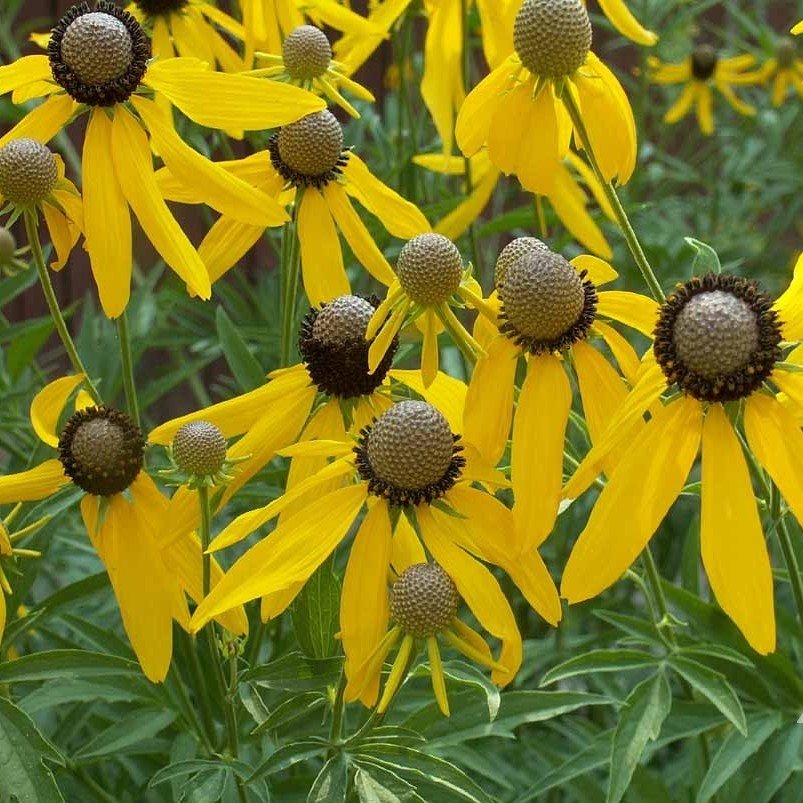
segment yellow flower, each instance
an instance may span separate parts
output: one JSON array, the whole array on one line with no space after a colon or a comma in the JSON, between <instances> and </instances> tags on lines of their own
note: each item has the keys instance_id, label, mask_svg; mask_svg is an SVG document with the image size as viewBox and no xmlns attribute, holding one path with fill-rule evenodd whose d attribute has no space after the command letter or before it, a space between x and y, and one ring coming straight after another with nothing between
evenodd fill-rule
<instances>
[{"instance_id":1,"label":"yellow flower","mask_svg":"<svg viewBox=\"0 0 803 803\"><path fill-rule=\"evenodd\" d=\"M623 89L611 71L590 51L591 28L587 13L580 0L525 0L516 17L514 32L515 51L471 92L461 107L456 126L456 139L463 153L471 157L485 145L492 163L506 175L515 174L527 191L549 196L569 149L573 127L565 105L570 100L577 107L604 179L625 183L633 173L636 157L636 132L632 111Z\"/></svg>"},{"instance_id":2,"label":"yellow flower","mask_svg":"<svg viewBox=\"0 0 803 803\"><path fill-rule=\"evenodd\" d=\"M772 83L771 100L773 106L777 107L781 105L787 96L790 87L797 92L798 98L803 98L803 59L796 57L796 41L790 37L786 36L777 39L775 56L767 60L759 70L751 74L755 79L755 83Z\"/></svg>"},{"instance_id":3,"label":"yellow flower","mask_svg":"<svg viewBox=\"0 0 803 803\"><path fill-rule=\"evenodd\" d=\"M794 516L803 523L803 435L793 409L803 412L803 375L781 360L781 342L803 339L803 262L800 258L790 288L774 303L754 282L726 274L711 274L680 285L661 307L653 349L645 356L638 383L564 489L565 497L575 499L594 481L603 457L613 448L622 453L564 569L561 593L572 603L591 598L615 582L645 547L685 485L698 453L702 452L700 543L703 563L717 601L759 654L773 652L776 638L771 566L744 448L776 484ZM632 427L650 407L651 419L632 438ZM679 388L662 404L658 398L668 389Z\"/></svg>"},{"instance_id":4,"label":"yellow flower","mask_svg":"<svg viewBox=\"0 0 803 803\"><path fill-rule=\"evenodd\" d=\"M55 259L50 263L54 271L62 270L83 229L83 211L81 197L75 185L65 177L65 169L63 159L38 141L28 138L8 140L0 149L0 208L11 213L6 225L10 226L25 209L40 209L46 223L55 252Z\"/></svg>"},{"instance_id":5,"label":"yellow flower","mask_svg":"<svg viewBox=\"0 0 803 803\"><path fill-rule=\"evenodd\" d=\"M713 104L714 90L718 91L735 110L744 116L755 116L755 108L738 98L733 89L733 85L755 82L745 71L755 63L755 57L748 54L727 58L720 58L715 49L708 45L699 45L684 62L667 64L654 57L648 59L651 81L660 84L685 84L680 96L665 114L664 121L671 124L678 122L694 107L702 134L711 135L714 130Z\"/></svg>"},{"instance_id":6,"label":"yellow flower","mask_svg":"<svg viewBox=\"0 0 803 803\"><path fill-rule=\"evenodd\" d=\"M256 597L267 596L272 616L285 609L311 575L346 536L363 509L367 511L351 547L341 600L340 622L347 680L346 699L373 705L378 695L379 669L399 630L388 632L390 613L387 589L388 571L427 561L425 550L452 580L458 592L483 627L501 641L501 651L493 666L493 680L502 685L511 681L522 661L522 644L512 612L495 578L480 560L502 567L542 616L554 624L560 617L560 608L549 573L537 552L512 562L504 537L509 532L510 512L492 494L472 486L476 482L497 487L505 479L479 459L472 448L464 450L450 420L428 401L406 400L393 405L362 431L358 439L310 440L280 451L280 455L334 458L322 470L266 506L243 514L226 527L211 544L214 551L236 543L269 522L302 495L316 490L315 499L276 526L272 533L245 553L197 609L191 626L199 630L211 616ZM449 640L468 654L488 654L480 636L461 626L451 627ZM337 478L339 486L330 491L327 485Z\"/></svg>"},{"instance_id":7,"label":"yellow flower","mask_svg":"<svg viewBox=\"0 0 803 803\"><path fill-rule=\"evenodd\" d=\"M439 362L438 335L447 329L455 344L473 361L484 351L472 337L454 313L452 306L463 307L468 306L492 315L482 297L482 290L471 274L471 266L464 266L461 254L453 242L442 234L426 233L408 241L402 249L396 262L396 275L390 284L386 298L377 309L368 327L366 338L373 340L369 352L369 369L374 372L383 359L389 346L403 327L414 321L423 336L421 363L421 373L425 387L433 382L438 372Z\"/></svg>"},{"instance_id":8,"label":"yellow flower","mask_svg":"<svg viewBox=\"0 0 803 803\"><path fill-rule=\"evenodd\" d=\"M295 215L304 287L310 302L315 305L349 293L350 284L345 271L338 233L339 229L359 262L378 280L387 285L393 281L393 271L352 204L351 197L377 217L392 235L403 239L430 229L429 224L418 208L376 178L362 160L350 150L344 150L342 127L331 112L324 110L283 127L270 140L267 151L257 153L243 160L220 163L219 167L232 177L287 204L295 200ZM258 240L266 227L242 222L242 218L224 214L209 231L198 249L214 282L235 264ZM197 190L165 170L159 177L159 188L167 199L185 203L201 203L203 199Z\"/></svg>"},{"instance_id":9,"label":"yellow flower","mask_svg":"<svg viewBox=\"0 0 803 803\"><path fill-rule=\"evenodd\" d=\"M792 35L798 35L803 34L803 20L802 20L794 26L791 30Z\"/></svg>"},{"instance_id":10,"label":"yellow flower","mask_svg":"<svg viewBox=\"0 0 803 803\"><path fill-rule=\"evenodd\" d=\"M617 31L629 39L641 45L652 46L658 41L658 36L653 32L644 28L632 14L623 0L598 0L599 7Z\"/></svg>"},{"instance_id":11,"label":"yellow flower","mask_svg":"<svg viewBox=\"0 0 803 803\"><path fill-rule=\"evenodd\" d=\"M612 251L603 234L586 209L587 197L580 185L580 179L592 193L600 208L609 219L614 220L613 212L600 184L587 164L573 152L569 152L562 166L558 170L552 192L547 198L557 216L574 238L595 254L605 259L612 259ZM501 174L490 162L486 151L480 151L469 159L472 190L454 209L434 226L435 231L453 240L459 238L473 222L480 217L494 193ZM413 158L414 163L434 172L448 175L465 176L466 172L465 158L438 154L420 154Z\"/></svg>"},{"instance_id":12,"label":"yellow flower","mask_svg":"<svg viewBox=\"0 0 803 803\"><path fill-rule=\"evenodd\" d=\"M127 415L108 407L96 407L82 390L77 395L74 413L59 432L58 423L71 395L84 381L83 374L59 378L45 387L33 400L30 412L31 424L42 442L59 454L26 471L0 477L0 504L44 500L71 482L85 492L80 507L90 541L107 569L126 631L146 676L156 683L165 679L172 655L172 620L187 628L190 620L185 594L197 601L202 597L202 555L200 543L192 532L183 532L169 546L158 539L168 502L142 467L145 438ZM247 620L241 608L218 621L234 633L247 633ZM212 569L212 584L219 581L223 573L215 563Z\"/></svg>"},{"instance_id":13,"label":"yellow flower","mask_svg":"<svg viewBox=\"0 0 803 803\"><path fill-rule=\"evenodd\" d=\"M323 101L302 89L249 77L212 72L199 59L179 58L149 62L150 46L137 20L111 3L99 0L96 11L77 5L65 14L52 33L48 55L27 56L0 68L0 94L12 93L15 104L38 98L47 98L0 139L0 147L13 139L30 138L46 143L84 112L90 112L83 147L84 234L103 309L110 318L120 316L128 301L132 268L130 207L156 250L196 295L209 299L210 283L206 267L166 205L155 180L151 147L157 151L175 176L194 187L208 205L253 224L276 225L287 219L284 211L271 197L231 175L186 145L157 104L136 93L147 87L202 126L233 130L257 130L287 123L324 106Z\"/></svg>"},{"instance_id":14,"label":"yellow flower","mask_svg":"<svg viewBox=\"0 0 803 803\"><path fill-rule=\"evenodd\" d=\"M311 25L301 25L289 33L282 44L281 55L259 52L255 54L256 64L265 63L271 66L257 68L245 74L266 77L300 86L326 96L330 102L338 105L356 119L361 115L342 95L338 89L344 88L359 99L370 102L375 100L373 94L347 76L342 65L332 60L332 49L326 34L320 29Z\"/></svg>"},{"instance_id":15,"label":"yellow flower","mask_svg":"<svg viewBox=\"0 0 803 803\"><path fill-rule=\"evenodd\" d=\"M639 359L623 337L601 318L614 319L649 335L656 321L656 303L644 296L622 291L597 291L597 286L616 279L616 271L604 260L585 254L569 262L533 237L513 240L501 253L496 265L497 296L489 301L499 313L495 323L478 318L476 333L487 353L477 362L469 385L463 427L467 441L474 444L484 459L495 466L504 453L512 425L511 476L515 499L514 511L516 550L525 555L540 545L552 531L561 499L566 429L572 404L572 388L565 367L573 367L591 439L596 443L628 393L624 380L603 355L586 341L592 333L602 338L616 358L624 377L634 383ZM519 358L526 358L527 372L514 413L515 380Z\"/></svg>"}]
</instances>

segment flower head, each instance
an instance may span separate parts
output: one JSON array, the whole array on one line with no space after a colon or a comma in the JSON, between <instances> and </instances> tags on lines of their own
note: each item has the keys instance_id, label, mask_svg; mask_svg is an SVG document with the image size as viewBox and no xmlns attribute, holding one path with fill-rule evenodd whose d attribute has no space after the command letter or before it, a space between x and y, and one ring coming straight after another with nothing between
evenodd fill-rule
<instances>
[{"instance_id":1,"label":"flower head","mask_svg":"<svg viewBox=\"0 0 803 803\"><path fill-rule=\"evenodd\" d=\"M653 349L645 355L632 391L563 490L567 498L577 498L595 479L605 454L618 449L619 458L568 561L562 581L562 593L571 603L590 598L612 584L641 552L684 487L698 454L702 455L701 520L701 550L703 563L717 601L756 651L767 654L776 648L772 569L744 450L748 448L755 462L775 482L797 520L803 522L803 439L795 413L803 409L803 386L793 364L802 357L797 349L783 359L783 342L797 340L803 333L803 259L799 259L792 284L774 304L756 282L727 274L710 274L679 285L660 307ZM645 425L642 416L649 407L651 418ZM638 498L637 515L628 501ZM671 393L666 400L659 400L666 389Z\"/></svg>"},{"instance_id":2,"label":"flower head","mask_svg":"<svg viewBox=\"0 0 803 803\"><path fill-rule=\"evenodd\" d=\"M798 56L797 43L790 35L777 38L774 56L768 59L760 69L751 74L755 79L755 83L771 84L771 98L773 106L780 107L788 95L790 88L796 92L799 98L803 98L803 60Z\"/></svg>"}]
</instances>

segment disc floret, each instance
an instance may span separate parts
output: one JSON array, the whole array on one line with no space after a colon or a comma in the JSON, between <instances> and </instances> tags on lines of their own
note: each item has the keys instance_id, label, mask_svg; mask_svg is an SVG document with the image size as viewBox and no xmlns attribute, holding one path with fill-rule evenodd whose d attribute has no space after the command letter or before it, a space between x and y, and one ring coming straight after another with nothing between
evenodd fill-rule
<instances>
[{"instance_id":1,"label":"disc floret","mask_svg":"<svg viewBox=\"0 0 803 803\"><path fill-rule=\"evenodd\" d=\"M369 323L380 301L374 297L366 298L346 294L309 312L302 322L299 339L299 350L311 378L321 392L342 399L346 399L369 395L382 385L389 370L398 347L398 337L394 339L375 372L369 374L368 357L371 341L366 341L365 334Z\"/></svg>"},{"instance_id":2,"label":"disc floret","mask_svg":"<svg viewBox=\"0 0 803 803\"><path fill-rule=\"evenodd\" d=\"M145 74L150 56L150 44L140 25L132 15L107 0L98 0L94 12L86 2L70 7L53 30L48 47L51 69L54 79L75 101L94 106L109 106L126 101L136 90Z\"/></svg>"},{"instance_id":3,"label":"disc floret","mask_svg":"<svg viewBox=\"0 0 803 803\"><path fill-rule=\"evenodd\" d=\"M387 499L392 505L401 507L431 502L447 493L461 474L466 460L458 454L462 449L458 442L459 436L453 434L443 414L427 402L410 400L397 403L362 431L359 443L355 449L358 470L362 478L368 482L370 492Z\"/></svg>"},{"instance_id":4,"label":"disc floret","mask_svg":"<svg viewBox=\"0 0 803 803\"><path fill-rule=\"evenodd\" d=\"M500 310L500 330L522 348L535 354L565 350L575 343L586 338L596 315L597 295L595 286L585 278L586 271L579 272L559 254L552 251L531 246L529 250L505 268L504 277L499 286Z\"/></svg>"},{"instance_id":5,"label":"disc floret","mask_svg":"<svg viewBox=\"0 0 803 803\"><path fill-rule=\"evenodd\" d=\"M127 415L111 407L100 406L86 408L77 412L69 419L62 432L58 443L59 457L65 472L75 484L89 494L105 497L124 492L132 484L142 469L145 440L141 431Z\"/></svg>"},{"instance_id":6,"label":"disc floret","mask_svg":"<svg viewBox=\"0 0 803 803\"><path fill-rule=\"evenodd\" d=\"M183 11L189 3L189 0L135 0L135 4L145 16L150 17L164 16Z\"/></svg>"},{"instance_id":7,"label":"disc floret","mask_svg":"<svg viewBox=\"0 0 803 803\"><path fill-rule=\"evenodd\" d=\"M528 236L516 238L506 245L500 253L495 264L494 275L494 282L497 287L504 281L507 270L509 266L517 261L522 257L540 251L549 250L547 245L538 238Z\"/></svg>"},{"instance_id":8,"label":"disc floret","mask_svg":"<svg viewBox=\"0 0 803 803\"><path fill-rule=\"evenodd\" d=\"M449 575L436 563L420 563L409 566L392 586L390 604L391 614L403 631L418 639L425 639L442 633L450 626L458 610L460 598L456 585Z\"/></svg>"},{"instance_id":9,"label":"disc floret","mask_svg":"<svg viewBox=\"0 0 803 803\"><path fill-rule=\"evenodd\" d=\"M402 249L397 260L396 271L402 288L412 301L425 305L434 305L447 302L458 290L465 270L460 252L452 241L438 233L425 233L408 241Z\"/></svg>"},{"instance_id":10,"label":"disc floret","mask_svg":"<svg viewBox=\"0 0 803 803\"><path fill-rule=\"evenodd\" d=\"M289 76L294 80L309 81L326 73L332 59L332 49L326 34L317 27L310 25L302 25L293 30L284 41L282 55L285 68Z\"/></svg>"},{"instance_id":11,"label":"disc floret","mask_svg":"<svg viewBox=\"0 0 803 803\"><path fill-rule=\"evenodd\" d=\"M691 56L691 69L693 78L699 81L708 81L714 74L718 60L718 55L714 47L708 44L701 44L696 47Z\"/></svg>"},{"instance_id":12,"label":"disc floret","mask_svg":"<svg viewBox=\"0 0 803 803\"><path fill-rule=\"evenodd\" d=\"M32 208L42 203L50 194L58 182L58 169L56 159L53 153L39 141L29 138L20 138L9 142L0 149L0 194L8 202L17 207Z\"/></svg>"},{"instance_id":13,"label":"disc floret","mask_svg":"<svg viewBox=\"0 0 803 803\"><path fill-rule=\"evenodd\" d=\"M782 337L777 314L772 307L772 300L755 281L731 275L711 273L678 286L661 307L655 334L654 354L670 384L676 384L687 393L700 401L709 402L735 401L750 395L769 377L781 356L780 345Z\"/></svg>"},{"instance_id":14,"label":"disc floret","mask_svg":"<svg viewBox=\"0 0 803 803\"><path fill-rule=\"evenodd\" d=\"M514 48L525 67L534 74L552 79L557 79L571 75L584 64L592 43L592 31L588 14L582 0L525 0L516 16L514 26Z\"/></svg>"}]
</instances>

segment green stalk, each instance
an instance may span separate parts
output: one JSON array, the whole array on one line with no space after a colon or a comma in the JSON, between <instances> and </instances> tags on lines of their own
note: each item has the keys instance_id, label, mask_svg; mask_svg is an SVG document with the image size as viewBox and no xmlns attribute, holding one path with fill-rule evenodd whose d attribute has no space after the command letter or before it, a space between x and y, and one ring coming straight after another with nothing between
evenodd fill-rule
<instances>
[{"instance_id":1,"label":"green stalk","mask_svg":"<svg viewBox=\"0 0 803 803\"><path fill-rule=\"evenodd\" d=\"M300 275L300 246L297 234L298 213L303 197L304 188L297 188L291 221L285 224L282 246L281 281L282 288L281 333L281 367L287 367L291 360L294 329L294 324Z\"/></svg>"},{"instance_id":2,"label":"green stalk","mask_svg":"<svg viewBox=\"0 0 803 803\"><path fill-rule=\"evenodd\" d=\"M94 403L98 405L102 403L100 395L92 382L69 332L65 321L61 312L43 255L39 238L37 217L35 211L26 209L23 214L26 232L35 265L46 301L55 327L70 361L76 373L85 375L85 385Z\"/></svg>"},{"instance_id":3,"label":"green stalk","mask_svg":"<svg viewBox=\"0 0 803 803\"><path fill-rule=\"evenodd\" d=\"M345 704L344 695L347 682L345 672L341 670L341 674L333 706L333 712L329 738L329 746L328 756L331 757L334 753L336 747L340 744L342 737L343 721Z\"/></svg>"},{"instance_id":4,"label":"green stalk","mask_svg":"<svg viewBox=\"0 0 803 803\"><path fill-rule=\"evenodd\" d=\"M568 88L564 88L561 98L569 115L576 133L585 151L590 164L602 187L603 191L613 210L615 217L638 268L656 301L661 302L665 299L665 294L641 246L634 230L613 186L603 175L591 144L590 139L579 109L571 93Z\"/></svg>"},{"instance_id":5,"label":"green stalk","mask_svg":"<svg viewBox=\"0 0 803 803\"><path fill-rule=\"evenodd\" d=\"M799 565L790 533L781 509L781 496L776 485L773 482L770 486L770 508L772 520L776 523L779 541L787 570L797 610L798 619L803 627L803 585L800 574Z\"/></svg>"},{"instance_id":6,"label":"green stalk","mask_svg":"<svg viewBox=\"0 0 803 803\"><path fill-rule=\"evenodd\" d=\"M132 348L126 312L124 311L118 318L116 322L119 341L122 365L122 375L127 405L129 414L137 426L141 428L141 420L134 373Z\"/></svg>"}]
</instances>

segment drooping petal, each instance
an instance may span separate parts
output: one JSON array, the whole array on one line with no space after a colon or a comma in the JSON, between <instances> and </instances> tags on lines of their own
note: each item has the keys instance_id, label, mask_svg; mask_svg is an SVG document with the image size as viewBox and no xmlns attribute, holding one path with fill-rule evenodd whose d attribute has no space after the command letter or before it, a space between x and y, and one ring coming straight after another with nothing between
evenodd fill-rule
<instances>
[{"instance_id":1,"label":"drooping petal","mask_svg":"<svg viewBox=\"0 0 803 803\"><path fill-rule=\"evenodd\" d=\"M298 212L298 239L300 244L302 273L305 290L311 304L316 306L342 295L350 294L350 284L344 268L340 244L336 228L325 199L318 189L311 187L305 190Z\"/></svg>"},{"instance_id":2,"label":"drooping petal","mask_svg":"<svg viewBox=\"0 0 803 803\"><path fill-rule=\"evenodd\" d=\"M393 569L398 576L405 570L412 565L426 562L427 558L419 537L406 516L402 514L399 518L393 531L391 554L391 560Z\"/></svg>"},{"instance_id":3,"label":"drooping petal","mask_svg":"<svg viewBox=\"0 0 803 803\"><path fill-rule=\"evenodd\" d=\"M48 497L71 481L65 474L60 460L50 459L33 468L20 473L0 475L0 504L13 503L28 501L37 501Z\"/></svg>"},{"instance_id":4,"label":"drooping petal","mask_svg":"<svg viewBox=\"0 0 803 803\"><path fill-rule=\"evenodd\" d=\"M713 135L714 129L713 104L713 93L708 85L701 85L697 87L696 102L696 113L701 132L707 136Z\"/></svg>"},{"instance_id":5,"label":"drooping petal","mask_svg":"<svg viewBox=\"0 0 803 803\"><path fill-rule=\"evenodd\" d=\"M587 210L585 193L577 187L570 173L564 166L560 164L556 173L552 191L549 197L550 202L557 216L572 235L588 249L606 259L611 259L613 255L612 251L603 234Z\"/></svg>"},{"instance_id":6,"label":"drooping petal","mask_svg":"<svg viewBox=\"0 0 803 803\"><path fill-rule=\"evenodd\" d=\"M803 435L793 415L775 399L757 392L748 398L745 404L744 419L745 433L752 452L772 478L798 521L803 523Z\"/></svg>"},{"instance_id":7,"label":"drooping petal","mask_svg":"<svg viewBox=\"0 0 803 803\"><path fill-rule=\"evenodd\" d=\"M514 420L511 459L511 477L515 496L514 515L520 553L536 549L550 535L557 516L563 482L563 457L566 428L572 401L571 387L561 362L551 354L530 358L527 375L520 394Z\"/></svg>"},{"instance_id":8,"label":"drooping petal","mask_svg":"<svg viewBox=\"0 0 803 803\"><path fill-rule=\"evenodd\" d=\"M498 336L486 349L486 355L477 360L468 388L464 410L463 431L465 440L475 446L484 459L494 466L498 463L506 448L512 420L515 383L515 377L520 350L507 336Z\"/></svg>"},{"instance_id":9,"label":"drooping petal","mask_svg":"<svg viewBox=\"0 0 803 803\"><path fill-rule=\"evenodd\" d=\"M43 103L28 113L0 139L0 147L15 139L24 138L31 138L46 144L63 129L75 112L77 105L69 95L63 94L59 94L51 96Z\"/></svg>"},{"instance_id":10,"label":"drooping petal","mask_svg":"<svg viewBox=\"0 0 803 803\"><path fill-rule=\"evenodd\" d=\"M702 438L701 551L706 573L717 601L757 652L764 654L774 651L776 641L772 569L756 505L751 479L742 449L724 410L720 404L711 404L706 414Z\"/></svg>"},{"instance_id":11,"label":"drooping petal","mask_svg":"<svg viewBox=\"0 0 803 803\"><path fill-rule=\"evenodd\" d=\"M204 300L211 297L211 287L207 271L197 252L164 202L155 179L150 148L144 131L132 115L120 106L115 112L112 128L112 153L116 175L124 195L133 210L148 238L167 263L187 284L190 289Z\"/></svg>"},{"instance_id":12,"label":"drooping petal","mask_svg":"<svg viewBox=\"0 0 803 803\"><path fill-rule=\"evenodd\" d=\"M515 61L510 57L490 73L469 93L461 107L456 121L455 134L458 146L466 156L472 156L479 151L481 147L487 143L490 129L495 115L505 98L505 90L515 69Z\"/></svg>"},{"instance_id":13,"label":"drooping petal","mask_svg":"<svg viewBox=\"0 0 803 803\"><path fill-rule=\"evenodd\" d=\"M323 562L347 533L366 500L367 490L363 483L339 489L317 500L246 552L232 567L196 611L191 622L192 629L197 633L211 617L250 600L288 588L292 584L305 581Z\"/></svg>"},{"instance_id":14,"label":"drooping petal","mask_svg":"<svg viewBox=\"0 0 803 803\"><path fill-rule=\"evenodd\" d=\"M78 227L70 222L64 214L57 207L46 201L41 206L41 210L45 219L50 237L53 246L55 259L49 264L54 271L59 271L65 266L70 254L80 235L80 231Z\"/></svg>"},{"instance_id":15,"label":"drooping petal","mask_svg":"<svg viewBox=\"0 0 803 803\"><path fill-rule=\"evenodd\" d=\"M42 441L55 449L58 445L58 425L59 419L70 395L85 379L85 375L77 374L60 378L46 385L33 399L30 409L30 417L33 428Z\"/></svg>"},{"instance_id":16,"label":"drooping petal","mask_svg":"<svg viewBox=\"0 0 803 803\"><path fill-rule=\"evenodd\" d=\"M132 235L129 209L116 175L112 157L112 124L104 110L95 110L91 114L87 128L83 152L83 197L86 245L101 304L106 315L116 319L124 310L129 300L132 266Z\"/></svg>"},{"instance_id":17,"label":"drooping petal","mask_svg":"<svg viewBox=\"0 0 803 803\"><path fill-rule=\"evenodd\" d=\"M4 95L27 84L48 80L52 80L52 74L48 57L44 55L32 55L18 58L9 64L0 66L0 95Z\"/></svg>"},{"instance_id":18,"label":"drooping petal","mask_svg":"<svg viewBox=\"0 0 803 803\"><path fill-rule=\"evenodd\" d=\"M619 33L636 43L647 46L653 46L658 40L658 36L653 32L643 27L629 10L624 0L599 0L600 8Z\"/></svg>"},{"instance_id":19,"label":"drooping petal","mask_svg":"<svg viewBox=\"0 0 803 803\"><path fill-rule=\"evenodd\" d=\"M325 108L326 102L309 92L292 85L248 76L216 72L206 69L203 62L188 57L155 62L150 65L142 82L165 96L189 118L200 125L210 128L229 130L257 131L285 125Z\"/></svg>"},{"instance_id":20,"label":"drooping petal","mask_svg":"<svg viewBox=\"0 0 803 803\"><path fill-rule=\"evenodd\" d=\"M611 318L632 327L651 338L654 334L659 310L657 302L645 295L624 291L603 291L598 294L598 303L597 310L600 315Z\"/></svg>"},{"instance_id":21,"label":"drooping petal","mask_svg":"<svg viewBox=\"0 0 803 803\"><path fill-rule=\"evenodd\" d=\"M251 225L232 218L221 217L208 231L198 248L198 253L207 269L211 283L215 282L242 259L249 250L258 242L264 231L264 227Z\"/></svg>"},{"instance_id":22,"label":"drooping petal","mask_svg":"<svg viewBox=\"0 0 803 803\"><path fill-rule=\"evenodd\" d=\"M586 526L574 546L564 571L561 586L561 595L572 604L595 596L614 583L638 557L682 490L698 452L702 428L702 407L694 398L686 397L670 404L659 412L644 428L619 463L597 501Z\"/></svg>"},{"instance_id":23,"label":"drooping petal","mask_svg":"<svg viewBox=\"0 0 803 803\"><path fill-rule=\"evenodd\" d=\"M357 533L353 542L343 582L340 610L340 625L341 639L346 657L344 669L347 678L351 678L377 648L387 631L389 620L389 604L387 580L391 548L391 528L387 502L380 500L370 508ZM379 676L363 688L360 697L364 705L370 707L375 704L379 691Z\"/></svg>"}]
</instances>

